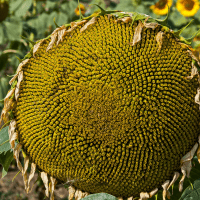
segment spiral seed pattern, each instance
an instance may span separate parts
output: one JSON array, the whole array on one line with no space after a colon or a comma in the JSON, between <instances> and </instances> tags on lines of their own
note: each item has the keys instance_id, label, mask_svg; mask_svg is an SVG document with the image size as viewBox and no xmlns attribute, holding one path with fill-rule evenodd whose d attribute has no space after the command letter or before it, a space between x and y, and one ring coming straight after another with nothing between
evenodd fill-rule
<instances>
[{"instance_id":1,"label":"spiral seed pattern","mask_svg":"<svg viewBox=\"0 0 200 200\"><path fill-rule=\"evenodd\" d=\"M133 38L137 22L133 23L116 22L114 17L105 15L98 18L97 22L81 33L79 27L63 38L63 42L46 52L50 39L43 42L33 58L23 67L24 78L21 84L20 93L14 113L17 123L17 129L19 133L19 140L30 159L36 164L39 169L64 182L74 179L73 185L79 189L91 193L103 192L122 197L138 196L141 191L149 192L156 188L161 188L163 181L172 179L174 172L180 170L180 160L196 143L200 131L199 122L199 109L194 100L198 85L197 76L190 80L186 78L191 72L191 58L186 50L177 42L172 33L166 31L159 25L155 30L143 27L141 35L142 40L133 46L129 45ZM162 48L158 51L159 45L156 40L156 36L159 31L163 31L162 42Z\"/></svg>"}]
</instances>

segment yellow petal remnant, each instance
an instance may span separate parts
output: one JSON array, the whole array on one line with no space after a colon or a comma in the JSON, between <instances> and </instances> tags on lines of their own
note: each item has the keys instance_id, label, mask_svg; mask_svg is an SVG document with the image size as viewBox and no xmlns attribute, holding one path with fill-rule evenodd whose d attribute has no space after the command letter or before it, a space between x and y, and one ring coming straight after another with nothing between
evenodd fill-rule
<instances>
[{"instance_id":1,"label":"yellow petal remnant","mask_svg":"<svg viewBox=\"0 0 200 200\"><path fill-rule=\"evenodd\" d=\"M95 24L96 20L96 17L94 17L84 25L80 30L80 32L82 32L86 30L87 28L93 24Z\"/></svg>"},{"instance_id":2,"label":"yellow petal remnant","mask_svg":"<svg viewBox=\"0 0 200 200\"><path fill-rule=\"evenodd\" d=\"M54 192L56 184L56 179L52 177L50 177L50 187L51 185L50 189L51 195L50 200L54 200Z\"/></svg>"},{"instance_id":3,"label":"yellow petal remnant","mask_svg":"<svg viewBox=\"0 0 200 200\"><path fill-rule=\"evenodd\" d=\"M23 168L19 159L19 154L22 147L22 146L19 142L19 145L18 143L14 150L14 156L16 160L17 164L19 170L23 173Z\"/></svg>"},{"instance_id":4,"label":"yellow petal remnant","mask_svg":"<svg viewBox=\"0 0 200 200\"><path fill-rule=\"evenodd\" d=\"M43 39L41 40L37 43L34 45L33 50L33 57L35 57L35 54L39 48L43 41L44 43L45 39Z\"/></svg>"},{"instance_id":5,"label":"yellow petal remnant","mask_svg":"<svg viewBox=\"0 0 200 200\"><path fill-rule=\"evenodd\" d=\"M195 15L199 9L199 0L177 0L176 7L177 9L183 16L187 17L191 17Z\"/></svg>"},{"instance_id":6,"label":"yellow petal remnant","mask_svg":"<svg viewBox=\"0 0 200 200\"><path fill-rule=\"evenodd\" d=\"M80 3L77 7L76 6L75 13L76 15L80 15L79 9L79 5L80 5L80 9L82 14L84 15L86 11L86 9L84 5Z\"/></svg>"},{"instance_id":7,"label":"yellow petal remnant","mask_svg":"<svg viewBox=\"0 0 200 200\"><path fill-rule=\"evenodd\" d=\"M151 8L153 12L158 15L166 15L168 12L168 7L170 8L172 5L173 1L171 0L160 0L154 5L150 6L150 10Z\"/></svg>"}]
</instances>

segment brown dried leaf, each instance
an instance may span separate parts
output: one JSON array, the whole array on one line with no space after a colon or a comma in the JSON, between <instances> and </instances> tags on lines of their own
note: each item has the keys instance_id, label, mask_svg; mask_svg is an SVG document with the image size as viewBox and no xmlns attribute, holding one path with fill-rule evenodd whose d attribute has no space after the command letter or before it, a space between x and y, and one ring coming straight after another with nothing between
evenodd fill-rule
<instances>
[{"instance_id":1,"label":"brown dried leaf","mask_svg":"<svg viewBox=\"0 0 200 200\"><path fill-rule=\"evenodd\" d=\"M97 17L94 17L86 23L80 30L80 32L83 32L84 31L90 26L96 22Z\"/></svg>"},{"instance_id":2,"label":"brown dried leaf","mask_svg":"<svg viewBox=\"0 0 200 200\"><path fill-rule=\"evenodd\" d=\"M129 44L132 46L133 46L141 40L141 35L144 24L140 21L139 22L139 23L137 27L135 28L135 32L133 37L133 41Z\"/></svg>"}]
</instances>

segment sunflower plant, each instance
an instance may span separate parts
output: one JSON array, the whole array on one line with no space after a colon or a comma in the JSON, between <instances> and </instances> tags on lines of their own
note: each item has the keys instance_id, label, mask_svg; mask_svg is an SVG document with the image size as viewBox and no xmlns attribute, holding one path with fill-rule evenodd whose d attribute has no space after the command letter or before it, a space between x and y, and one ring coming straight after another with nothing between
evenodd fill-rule
<instances>
[{"instance_id":1,"label":"sunflower plant","mask_svg":"<svg viewBox=\"0 0 200 200\"><path fill-rule=\"evenodd\" d=\"M199 109L200 100L199 77L200 61L195 51L190 45L194 37L198 38L197 27L193 29L194 34L186 38L182 35L189 24L187 19L177 27L173 22L174 17L162 16L166 10L172 10L172 16L176 16L177 12L183 16L175 7L175 2L169 1L126 1L112 4L106 9L102 8L99 4L107 5L100 0L94 12L91 8L85 10L72 1L68 2L46 1L33 3L22 17L26 22L22 30L30 51L22 54L26 56L19 59L19 64L15 74L8 80L11 87L8 93L4 92L4 103L0 121L0 162L3 166L3 177L7 173L10 162L15 158L19 169L22 173L26 191L29 192L34 174L38 172L45 185L45 194L53 200L56 183L61 183L69 189L69 200L82 198L89 199L138 199L142 200L153 199L165 200L167 198L185 200L189 197L197 199L200 186L198 178L200 153L199 120L200 116ZM51 33L48 37L49 17L53 22ZM142 10L160 17L156 18L138 12ZM73 14L66 17L63 8L69 9ZM17 49L21 52L25 45L17 43ZM24 163L18 158L22 151ZM199 18L194 18L197 24ZM76 18L79 13L80 19Z\"/></svg>"}]
</instances>

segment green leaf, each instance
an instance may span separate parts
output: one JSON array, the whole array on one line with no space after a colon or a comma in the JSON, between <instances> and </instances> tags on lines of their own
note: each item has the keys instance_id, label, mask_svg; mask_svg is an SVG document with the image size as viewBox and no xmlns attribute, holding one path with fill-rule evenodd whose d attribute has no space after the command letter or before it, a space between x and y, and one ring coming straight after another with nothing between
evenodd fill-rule
<instances>
[{"instance_id":1,"label":"green leaf","mask_svg":"<svg viewBox=\"0 0 200 200\"><path fill-rule=\"evenodd\" d=\"M194 182L193 187L191 186L187 187L185 191L183 193L180 199L178 200L195 200L200 199L200 179L199 179L195 181Z\"/></svg>"},{"instance_id":2,"label":"green leaf","mask_svg":"<svg viewBox=\"0 0 200 200\"><path fill-rule=\"evenodd\" d=\"M2 44L4 40L4 36L3 27L1 23L0 24L0 44Z\"/></svg>"},{"instance_id":3,"label":"green leaf","mask_svg":"<svg viewBox=\"0 0 200 200\"><path fill-rule=\"evenodd\" d=\"M35 29L37 33L37 38L42 38L46 36L44 34L49 25L52 25L50 24L49 23L49 15L45 13L42 13L40 16L40 17L32 19L28 21L27 20L27 24ZM52 23L54 23L53 20L52 18Z\"/></svg>"},{"instance_id":4,"label":"green leaf","mask_svg":"<svg viewBox=\"0 0 200 200\"><path fill-rule=\"evenodd\" d=\"M7 22L9 21L5 21L3 22L5 26L6 35L8 39L8 40L13 41L17 40L18 41L22 40L21 39L22 31L23 26L22 28L22 23L17 21Z\"/></svg>"},{"instance_id":5,"label":"green leaf","mask_svg":"<svg viewBox=\"0 0 200 200\"><path fill-rule=\"evenodd\" d=\"M13 156L13 152L11 151L7 151L5 154L3 153L0 154L0 163L1 163L3 167L2 174L2 178L7 174L8 170L9 167L11 163L14 158Z\"/></svg>"},{"instance_id":6,"label":"green leaf","mask_svg":"<svg viewBox=\"0 0 200 200\"><path fill-rule=\"evenodd\" d=\"M15 16L20 17L24 16L32 4L32 0L24 0L22 1L20 0L21 4L20 2L20 5L16 6L14 10L15 14Z\"/></svg>"},{"instance_id":7,"label":"green leaf","mask_svg":"<svg viewBox=\"0 0 200 200\"><path fill-rule=\"evenodd\" d=\"M8 129L8 125L7 127L4 127L0 132L0 153L6 152L10 150L11 148L9 141ZM6 142L7 141L9 142Z\"/></svg>"},{"instance_id":8,"label":"green leaf","mask_svg":"<svg viewBox=\"0 0 200 200\"><path fill-rule=\"evenodd\" d=\"M86 196L88 197L82 198L85 200L98 200L96 199L101 200L119 200L117 198L109 194L105 193L96 193L98 194L93 194Z\"/></svg>"}]
</instances>

